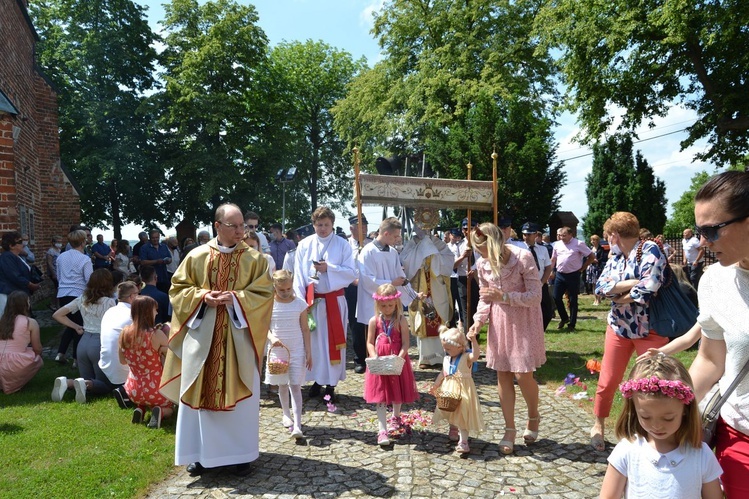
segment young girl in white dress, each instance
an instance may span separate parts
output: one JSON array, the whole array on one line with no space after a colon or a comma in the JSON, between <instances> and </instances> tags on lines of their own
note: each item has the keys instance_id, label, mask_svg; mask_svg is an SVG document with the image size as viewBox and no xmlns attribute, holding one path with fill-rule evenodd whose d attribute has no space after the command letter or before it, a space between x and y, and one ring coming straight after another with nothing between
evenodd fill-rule
<instances>
[{"instance_id":1,"label":"young girl in white dress","mask_svg":"<svg viewBox=\"0 0 749 499\"><path fill-rule=\"evenodd\" d=\"M294 295L292 274L284 269L273 272L274 302L270 330L268 335L269 351L267 357L268 363L280 359L289 361L288 374L270 374L267 365L265 383L279 386L278 394L283 413L282 423L285 428L292 428L291 437L297 439L304 438L301 423L302 403L301 386L305 379L306 372L312 365L306 301ZM292 419L289 404L289 395L291 395L291 409L294 414ZM284 346L289 350L288 360L285 350Z\"/></svg>"},{"instance_id":2,"label":"young girl in white dress","mask_svg":"<svg viewBox=\"0 0 749 499\"><path fill-rule=\"evenodd\" d=\"M699 499L723 498L719 481L722 471L714 454L702 440L701 422L689 374L679 360L660 354L637 361L630 374L629 380L621 385L624 407L616 426L616 436L622 438L608 458L609 464L602 486L600 498L642 497L655 496L660 498Z\"/></svg>"},{"instance_id":3,"label":"young girl in white dress","mask_svg":"<svg viewBox=\"0 0 749 499\"><path fill-rule=\"evenodd\" d=\"M467 336L458 328L449 329L445 326L440 326L440 338L443 348L447 354L444 358L442 371L438 376L430 391L435 395L447 376L454 375L452 379L460 385L461 402L455 411L449 412L436 408L433 420L435 424L445 420L450 424L448 436L451 441L458 441L456 451L461 454L466 454L470 452L468 438L470 434L475 435L485 428L477 391L472 376L472 365L478 360L480 353L480 347L475 329L470 331ZM473 349L468 351L469 342Z\"/></svg>"}]
</instances>

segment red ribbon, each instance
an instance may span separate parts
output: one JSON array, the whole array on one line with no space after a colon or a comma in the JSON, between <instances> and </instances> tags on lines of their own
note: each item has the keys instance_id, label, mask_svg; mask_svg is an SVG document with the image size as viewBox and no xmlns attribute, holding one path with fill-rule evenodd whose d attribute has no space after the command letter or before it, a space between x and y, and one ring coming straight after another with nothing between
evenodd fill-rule
<instances>
[{"instance_id":1,"label":"red ribbon","mask_svg":"<svg viewBox=\"0 0 749 499\"><path fill-rule=\"evenodd\" d=\"M341 361L341 349L345 348L346 344L344 329L337 297L344 295L344 289L341 289L327 293L322 294L314 293L314 283L310 283L307 288L307 302L308 306L312 305L315 298L321 298L325 300L327 320L329 355L331 364L339 364Z\"/></svg>"}]
</instances>

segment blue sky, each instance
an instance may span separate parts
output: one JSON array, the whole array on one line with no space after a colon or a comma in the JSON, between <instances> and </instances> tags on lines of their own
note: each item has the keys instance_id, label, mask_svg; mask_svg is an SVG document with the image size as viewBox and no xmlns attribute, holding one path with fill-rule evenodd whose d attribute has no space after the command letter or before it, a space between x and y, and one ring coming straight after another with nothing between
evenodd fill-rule
<instances>
[{"instance_id":1,"label":"blue sky","mask_svg":"<svg viewBox=\"0 0 749 499\"><path fill-rule=\"evenodd\" d=\"M370 33L372 22L371 12L381 9L382 0L260 0L252 2L237 0L241 3L254 4L259 16L259 25L264 30L272 45L282 41L305 40L310 39L323 41L334 47L348 51L356 58L365 57L371 66L379 59L379 46ZM689 187L692 175L702 170L713 171L712 165L701 163L692 163L692 157L706 146L703 142L681 153L679 144L687 135L682 131L635 144L654 169L656 175L666 182L669 213L671 204ZM558 160L566 160L567 185L562 188L561 210L572 211L581 220L587 209L585 193L585 177L590 171L592 157L589 149L571 141L578 131L573 115L566 114L560 117L555 136L559 143L557 154ZM693 123L695 116L693 112L676 107L664 118L655 120L655 128L641 130L640 139L647 139L683 129ZM146 8L149 21L155 31L161 30L158 21L164 17L162 0L134 0ZM381 209L376 207L365 207L365 214L372 225L381 219ZM124 236L129 237L129 229Z\"/></svg>"}]
</instances>

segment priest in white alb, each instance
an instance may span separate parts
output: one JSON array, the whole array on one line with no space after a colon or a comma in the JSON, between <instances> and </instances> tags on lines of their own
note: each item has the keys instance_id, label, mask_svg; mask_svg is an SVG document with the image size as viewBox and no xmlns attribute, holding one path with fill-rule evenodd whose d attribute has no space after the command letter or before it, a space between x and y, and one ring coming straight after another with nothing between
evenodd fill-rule
<instances>
[{"instance_id":1,"label":"priest in white alb","mask_svg":"<svg viewBox=\"0 0 749 499\"><path fill-rule=\"evenodd\" d=\"M224 204L216 210L214 225L218 236L191 251L174 274L170 291L173 313L169 347L162 376L161 393L179 405L176 430L175 465L187 464L187 472L192 475L202 474L206 468L233 466L235 474L244 475L250 471L250 463L259 457L259 415L260 369L273 307L273 286L267 270L269 265L263 255L251 250L242 240L244 236L244 221L241 210L234 204Z\"/></svg>"}]
</instances>

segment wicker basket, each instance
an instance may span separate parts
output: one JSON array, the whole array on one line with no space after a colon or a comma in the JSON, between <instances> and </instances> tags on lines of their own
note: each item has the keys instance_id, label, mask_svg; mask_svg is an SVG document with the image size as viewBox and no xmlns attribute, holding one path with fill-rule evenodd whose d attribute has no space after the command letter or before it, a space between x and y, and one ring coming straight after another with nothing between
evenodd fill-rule
<instances>
[{"instance_id":1,"label":"wicker basket","mask_svg":"<svg viewBox=\"0 0 749 499\"><path fill-rule=\"evenodd\" d=\"M289 368L290 352L288 348L284 345L278 345L276 346L271 346L268 353L268 360L267 365L268 373L273 375L277 375L286 374ZM281 357L270 355L274 348L283 348L286 352L286 360L283 360Z\"/></svg>"},{"instance_id":2,"label":"wicker basket","mask_svg":"<svg viewBox=\"0 0 749 499\"><path fill-rule=\"evenodd\" d=\"M447 375L436 395L437 404L437 408L446 412L454 412L459 407L462 396L462 390L460 382L454 379L454 375Z\"/></svg>"},{"instance_id":3,"label":"wicker basket","mask_svg":"<svg viewBox=\"0 0 749 499\"><path fill-rule=\"evenodd\" d=\"M382 356L366 359L366 363L369 370L370 374L381 375L400 375L402 371L405 361L403 358L398 355L389 355L385 356Z\"/></svg>"}]
</instances>

